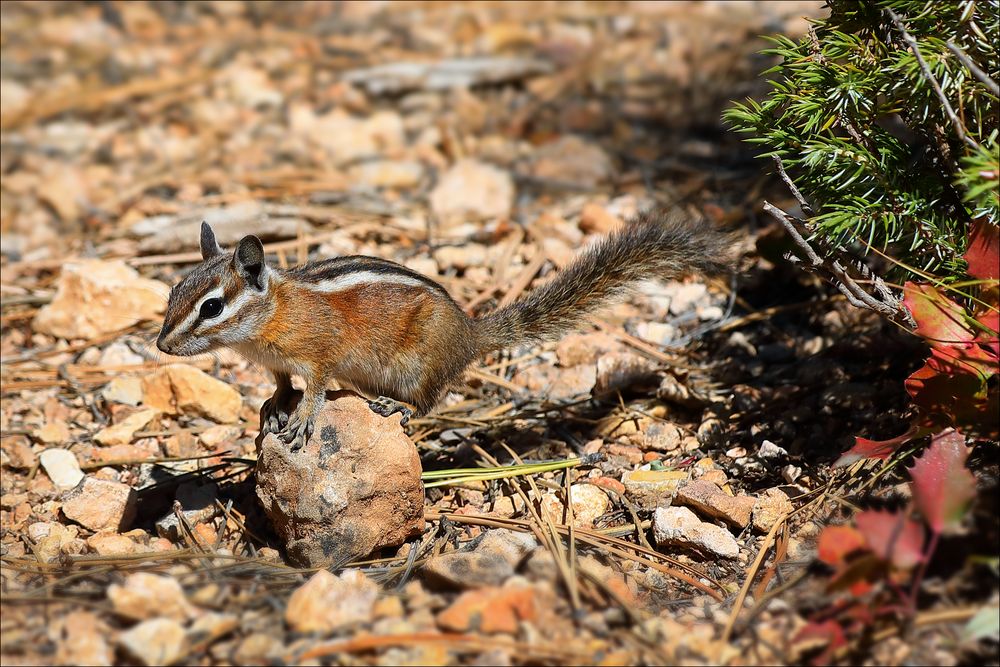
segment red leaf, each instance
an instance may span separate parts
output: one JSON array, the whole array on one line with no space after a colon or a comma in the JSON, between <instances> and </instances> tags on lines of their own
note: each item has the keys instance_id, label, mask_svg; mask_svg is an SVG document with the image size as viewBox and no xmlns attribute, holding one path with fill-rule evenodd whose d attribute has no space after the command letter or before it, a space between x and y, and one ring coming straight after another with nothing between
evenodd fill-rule
<instances>
[{"instance_id":1,"label":"red leaf","mask_svg":"<svg viewBox=\"0 0 1000 667\"><path fill-rule=\"evenodd\" d=\"M910 569L923 560L924 533L921 524L908 518L902 513L872 510L859 513L854 519L859 531L864 537L872 551L881 558L892 563L897 568Z\"/></svg>"},{"instance_id":2,"label":"red leaf","mask_svg":"<svg viewBox=\"0 0 1000 667\"><path fill-rule=\"evenodd\" d=\"M996 279L1000 278L1000 227L989 223L985 217L980 217L973 222L969 237L969 247L964 257L968 264L967 273L971 276L983 280Z\"/></svg>"},{"instance_id":3,"label":"red leaf","mask_svg":"<svg viewBox=\"0 0 1000 667\"><path fill-rule=\"evenodd\" d=\"M908 281L904 286L904 305L908 308L918 325L914 333L926 339L933 346L952 345L958 343L970 343L976 335L965 323L965 310L960 306L942 294L932 285L919 285Z\"/></svg>"},{"instance_id":4,"label":"red leaf","mask_svg":"<svg viewBox=\"0 0 1000 667\"><path fill-rule=\"evenodd\" d=\"M843 525L839 526L827 526L820 535L817 548L819 560L832 566L840 565L849 554L866 547L864 538L860 532L853 527Z\"/></svg>"},{"instance_id":5,"label":"red leaf","mask_svg":"<svg viewBox=\"0 0 1000 667\"><path fill-rule=\"evenodd\" d=\"M913 481L912 486L914 501L930 528L936 533L953 532L959 528L972 500L976 494L976 479L964 465L969 451L964 442L964 436L951 429L937 435L922 455L909 470Z\"/></svg>"},{"instance_id":6,"label":"red leaf","mask_svg":"<svg viewBox=\"0 0 1000 667\"><path fill-rule=\"evenodd\" d=\"M874 586L871 582L864 580L853 581L848 588L849 594L855 598L859 598L867 594L873 590Z\"/></svg>"},{"instance_id":7,"label":"red leaf","mask_svg":"<svg viewBox=\"0 0 1000 667\"><path fill-rule=\"evenodd\" d=\"M876 619L875 614L879 612L870 605L859 604L855 604L844 610L841 617L841 621L848 619L852 621L852 626L863 625L871 625Z\"/></svg>"},{"instance_id":8,"label":"red leaf","mask_svg":"<svg viewBox=\"0 0 1000 667\"><path fill-rule=\"evenodd\" d=\"M797 653L803 653L815 648L824 647L823 651L813 659L812 664L820 665L829 663L836 651L848 643L842 628L836 621L829 620L821 623L810 622L800 630L793 641L797 649Z\"/></svg>"},{"instance_id":9,"label":"red leaf","mask_svg":"<svg viewBox=\"0 0 1000 667\"><path fill-rule=\"evenodd\" d=\"M978 319L979 323L989 328L993 332L994 336L1000 331L1000 310L996 310L990 309L981 315Z\"/></svg>"},{"instance_id":10,"label":"red leaf","mask_svg":"<svg viewBox=\"0 0 1000 667\"><path fill-rule=\"evenodd\" d=\"M883 459L889 458L899 447L913 439L926 434L919 425L915 424L903 434L887 440L877 441L860 437L856 437L854 446L840 456L834 464L834 467L842 467L850 465L859 460L868 458Z\"/></svg>"},{"instance_id":11,"label":"red leaf","mask_svg":"<svg viewBox=\"0 0 1000 667\"><path fill-rule=\"evenodd\" d=\"M863 596L873 589L873 582L878 581L886 577L889 563L868 550L838 568L826 585L827 593L833 593L847 589L852 597L857 598Z\"/></svg>"},{"instance_id":12,"label":"red leaf","mask_svg":"<svg viewBox=\"0 0 1000 667\"><path fill-rule=\"evenodd\" d=\"M978 317L977 322L991 330L991 332L980 331L976 339L976 341L985 346L987 350L991 353L994 359L1000 358L1000 325L1000 311L990 309Z\"/></svg>"},{"instance_id":13,"label":"red leaf","mask_svg":"<svg viewBox=\"0 0 1000 667\"><path fill-rule=\"evenodd\" d=\"M978 375L984 382L998 371L996 358L986 350L976 344L968 345L959 344L932 348L932 354L928 361L935 369L942 373L953 374L964 373Z\"/></svg>"},{"instance_id":14,"label":"red leaf","mask_svg":"<svg viewBox=\"0 0 1000 667\"><path fill-rule=\"evenodd\" d=\"M976 346L963 349L956 346L931 349L931 355L923 366L906 379L905 386L915 405L921 409L925 424L948 425L987 434L997 431L996 406L997 396L995 391L991 392L987 380L997 372L997 362L987 352Z\"/></svg>"}]
</instances>

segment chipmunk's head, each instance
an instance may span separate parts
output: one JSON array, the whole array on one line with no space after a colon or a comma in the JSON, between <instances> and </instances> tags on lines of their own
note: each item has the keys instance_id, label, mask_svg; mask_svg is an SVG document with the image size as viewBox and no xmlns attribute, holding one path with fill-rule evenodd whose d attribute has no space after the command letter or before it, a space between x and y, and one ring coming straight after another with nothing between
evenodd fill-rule
<instances>
[{"instance_id":1,"label":"chipmunk's head","mask_svg":"<svg viewBox=\"0 0 1000 667\"><path fill-rule=\"evenodd\" d=\"M268 294L273 276L265 261L263 245L256 236L245 236L232 254L224 252L219 246L211 226L202 222L200 242L203 262L171 289L163 324L157 340L157 347L165 353L181 356L197 355L222 346L233 346L254 339L259 333L270 315Z\"/></svg>"}]
</instances>

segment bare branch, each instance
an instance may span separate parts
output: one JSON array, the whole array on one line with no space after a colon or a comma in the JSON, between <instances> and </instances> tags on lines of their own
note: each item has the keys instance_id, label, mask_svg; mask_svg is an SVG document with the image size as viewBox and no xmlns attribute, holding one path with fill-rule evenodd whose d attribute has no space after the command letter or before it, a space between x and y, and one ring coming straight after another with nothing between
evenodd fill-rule
<instances>
[{"instance_id":1,"label":"bare branch","mask_svg":"<svg viewBox=\"0 0 1000 667\"><path fill-rule=\"evenodd\" d=\"M891 320L913 329L916 325L907 309L903 307L900 299L889 290L881 279L875 277L874 282L875 287L882 299L876 298L861 288L839 260L830 261L822 259L800 232L796 223L804 225L804 221L795 218L779 208L765 201L762 207L783 226L808 259L811 269L823 271L829 274L828 278L847 299L855 307L871 310ZM797 193L796 198L802 197L788 179L786 183ZM861 270L865 276L872 275L866 266Z\"/></svg>"},{"instance_id":2,"label":"bare branch","mask_svg":"<svg viewBox=\"0 0 1000 667\"><path fill-rule=\"evenodd\" d=\"M764 200L763 206L764 210L781 223L800 249L804 252L811 265L818 268L823 265L823 261L804 238L793 223L793 217L781 209Z\"/></svg>"},{"instance_id":3,"label":"bare branch","mask_svg":"<svg viewBox=\"0 0 1000 667\"><path fill-rule=\"evenodd\" d=\"M907 31L899 16L890 8L885 9L896 28L900 31L902 38L906 43L915 56L922 72L937 94L960 139L973 148L978 149L979 145L975 140L967 135L963 124L950 104L921 54L917 42Z\"/></svg>"},{"instance_id":4,"label":"bare branch","mask_svg":"<svg viewBox=\"0 0 1000 667\"><path fill-rule=\"evenodd\" d=\"M990 92L995 96L1000 97L1000 87L989 75L976 65L968 55L959 47L949 40L947 46L966 68L978 79L989 88Z\"/></svg>"},{"instance_id":5,"label":"bare branch","mask_svg":"<svg viewBox=\"0 0 1000 667\"><path fill-rule=\"evenodd\" d=\"M808 216L814 215L814 211L809 203L805 199L801 192L790 178L785 170L782 160L778 155L774 155L773 158L776 164L779 173L782 179L800 205L804 213Z\"/></svg>"}]
</instances>

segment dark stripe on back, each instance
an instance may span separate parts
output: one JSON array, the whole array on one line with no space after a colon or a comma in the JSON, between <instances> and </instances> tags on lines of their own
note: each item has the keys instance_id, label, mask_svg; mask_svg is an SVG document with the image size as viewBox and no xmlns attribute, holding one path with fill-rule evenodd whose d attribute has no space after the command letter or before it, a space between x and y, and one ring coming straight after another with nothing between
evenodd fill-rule
<instances>
[{"instance_id":1,"label":"dark stripe on back","mask_svg":"<svg viewBox=\"0 0 1000 667\"><path fill-rule=\"evenodd\" d=\"M293 268L287 271L286 275L294 279L316 283L334 279L351 274L362 272L369 272L381 275L398 275L415 279L451 298L445 288L432 279L392 261L367 256L357 255L326 260Z\"/></svg>"}]
</instances>

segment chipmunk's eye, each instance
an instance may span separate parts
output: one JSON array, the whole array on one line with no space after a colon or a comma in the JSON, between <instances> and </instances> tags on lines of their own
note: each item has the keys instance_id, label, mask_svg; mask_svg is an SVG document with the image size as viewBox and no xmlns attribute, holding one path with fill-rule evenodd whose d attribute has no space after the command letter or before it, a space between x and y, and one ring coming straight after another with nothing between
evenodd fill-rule
<instances>
[{"instance_id":1,"label":"chipmunk's eye","mask_svg":"<svg viewBox=\"0 0 1000 667\"><path fill-rule=\"evenodd\" d=\"M209 319L217 316L223 311L223 301L219 298L212 298L203 302L200 308L200 317L204 319Z\"/></svg>"}]
</instances>

